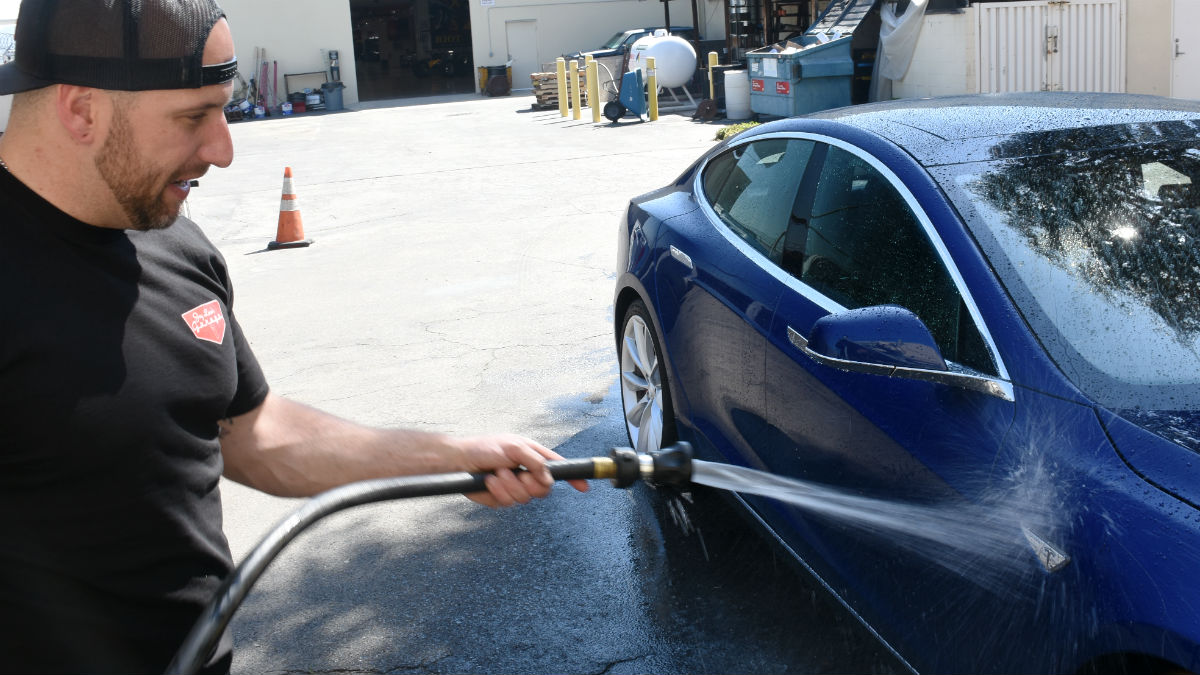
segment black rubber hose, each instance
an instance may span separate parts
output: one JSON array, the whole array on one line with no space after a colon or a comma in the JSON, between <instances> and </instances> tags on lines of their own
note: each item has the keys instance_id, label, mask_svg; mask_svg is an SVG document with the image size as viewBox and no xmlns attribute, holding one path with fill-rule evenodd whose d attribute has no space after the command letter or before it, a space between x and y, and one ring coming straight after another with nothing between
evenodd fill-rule
<instances>
[{"instance_id":1,"label":"black rubber hose","mask_svg":"<svg viewBox=\"0 0 1200 675\"><path fill-rule=\"evenodd\" d=\"M273 528L223 583L184 641L166 670L168 674L194 674L204 665L230 621L234 613L266 567L291 540L310 525L332 513L363 504L414 497L481 492L486 490L484 480L490 473L454 473L388 478L362 481L335 488L314 497ZM613 478L613 461L607 457L548 461L547 466L555 480Z\"/></svg>"}]
</instances>

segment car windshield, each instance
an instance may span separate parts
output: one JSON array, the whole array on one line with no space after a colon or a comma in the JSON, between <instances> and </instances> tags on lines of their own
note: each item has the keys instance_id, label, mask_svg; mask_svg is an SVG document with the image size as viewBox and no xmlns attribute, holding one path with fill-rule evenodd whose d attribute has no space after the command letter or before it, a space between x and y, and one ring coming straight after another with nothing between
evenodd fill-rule
<instances>
[{"instance_id":1,"label":"car windshield","mask_svg":"<svg viewBox=\"0 0 1200 675\"><path fill-rule=\"evenodd\" d=\"M622 45L626 32L622 31L615 34L601 45L600 49L614 49Z\"/></svg>"},{"instance_id":2,"label":"car windshield","mask_svg":"<svg viewBox=\"0 0 1200 675\"><path fill-rule=\"evenodd\" d=\"M1155 410L1200 411L1200 124L1190 121L1104 127L1093 130L1012 135L991 149L993 160L938 167L932 170L954 202L1039 340L1067 377L1098 403L1119 411Z\"/></svg>"}]
</instances>

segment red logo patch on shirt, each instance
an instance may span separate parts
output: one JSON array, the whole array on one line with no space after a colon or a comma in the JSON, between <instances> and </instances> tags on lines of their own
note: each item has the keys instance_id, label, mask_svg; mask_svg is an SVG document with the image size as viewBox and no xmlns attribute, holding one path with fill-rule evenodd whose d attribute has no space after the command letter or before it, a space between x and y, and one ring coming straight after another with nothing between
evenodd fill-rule
<instances>
[{"instance_id":1,"label":"red logo patch on shirt","mask_svg":"<svg viewBox=\"0 0 1200 675\"><path fill-rule=\"evenodd\" d=\"M191 329L196 338L218 344L222 344L225 333L226 323L220 305L216 299L196 307L182 314L183 319Z\"/></svg>"}]
</instances>

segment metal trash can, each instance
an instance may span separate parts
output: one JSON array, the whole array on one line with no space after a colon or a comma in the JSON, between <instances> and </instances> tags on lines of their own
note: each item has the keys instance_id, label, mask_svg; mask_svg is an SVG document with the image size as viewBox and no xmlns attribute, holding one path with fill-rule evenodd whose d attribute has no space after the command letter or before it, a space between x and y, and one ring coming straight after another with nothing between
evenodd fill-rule
<instances>
[{"instance_id":1,"label":"metal trash can","mask_svg":"<svg viewBox=\"0 0 1200 675\"><path fill-rule=\"evenodd\" d=\"M324 82L321 86L326 111L338 111L343 110L343 93L344 85L341 81Z\"/></svg>"}]
</instances>

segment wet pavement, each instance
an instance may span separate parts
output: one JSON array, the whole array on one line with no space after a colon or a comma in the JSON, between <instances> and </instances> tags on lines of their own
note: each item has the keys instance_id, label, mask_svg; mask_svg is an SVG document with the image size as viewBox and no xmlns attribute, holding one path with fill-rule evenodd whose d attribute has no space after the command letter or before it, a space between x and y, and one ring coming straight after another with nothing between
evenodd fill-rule
<instances>
[{"instance_id":1,"label":"wet pavement","mask_svg":"<svg viewBox=\"0 0 1200 675\"><path fill-rule=\"evenodd\" d=\"M235 311L276 392L365 423L464 433L511 431L534 437L569 457L599 456L624 443L611 316L617 221L628 198L670 182L712 143L719 125L668 114L655 123L594 124L532 109L532 97L485 98L468 96L363 105L352 111L234 124L235 164L209 173L189 198L190 212L227 257L236 292ZM546 673L725 672L899 672L902 667L849 614L710 492L698 492L686 512L699 530L686 533L662 515L665 495L641 485L622 491L596 480L587 495L559 485L549 500L497 512L454 496L369 505L332 516L298 538L267 571L234 619L235 673L312 672ZM298 501L272 498L226 482L226 531L238 559ZM274 238L283 167L291 166L309 248L264 252Z\"/></svg>"}]
</instances>

